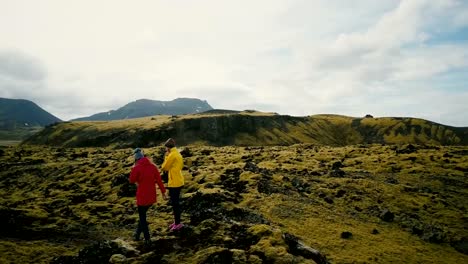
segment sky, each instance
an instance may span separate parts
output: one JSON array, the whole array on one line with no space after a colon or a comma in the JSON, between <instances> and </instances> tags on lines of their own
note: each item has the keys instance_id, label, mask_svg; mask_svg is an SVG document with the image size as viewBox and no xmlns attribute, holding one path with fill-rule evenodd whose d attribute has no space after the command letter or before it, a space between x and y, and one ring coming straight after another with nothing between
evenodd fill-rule
<instances>
[{"instance_id":1,"label":"sky","mask_svg":"<svg viewBox=\"0 0 468 264\"><path fill-rule=\"evenodd\" d=\"M468 0L357 0L353 1L323 0L232 0L186 0L156 1L82 0L78 1L52 0L31 1L18 0L10 1L0 0L0 97L28 99L60 118L66 120L118 108L136 99L170 100L180 97L198 98L207 101L214 108L241 110L250 109L299 116L319 114L337 114L359 117L366 115L417 117L452 126L468 126Z\"/></svg>"}]
</instances>

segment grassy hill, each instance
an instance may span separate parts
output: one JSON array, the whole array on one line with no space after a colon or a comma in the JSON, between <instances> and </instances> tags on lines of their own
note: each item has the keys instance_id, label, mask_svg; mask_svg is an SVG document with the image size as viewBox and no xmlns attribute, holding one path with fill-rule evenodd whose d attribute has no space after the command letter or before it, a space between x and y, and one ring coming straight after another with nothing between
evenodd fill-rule
<instances>
[{"instance_id":1,"label":"grassy hill","mask_svg":"<svg viewBox=\"0 0 468 264\"><path fill-rule=\"evenodd\" d=\"M0 145L7 144L11 142L18 142L39 131L43 126L62 121L46 111L33 102L22 99L14 99L0 98Z\"/></svg>"},{"instance_id":2,"label":"grassy hill","mask_svg":"<svg viewBox=\"0 0 468 264\"><path fill-rule=\"evenodd\" d=\"M180 232L170 232L167 227L172 221L171 207L158 196L158 203L149 209L148 218L153 245L150 249L130 240L138 218L135 203L135 187L127 182L132 163L132 149L94 148L58 148L43 146L19 146L0 149L0 253L1 263L108 263L112 255L121 254L131 263L329 263L468 263L468 199L468 146L391 146L378 144L337 147L298 144L290 146L256 147L235 147L192 146L181 148L185 164L183 171L186 183L182 192L183 223L187 226ZM159 166L162 161L161 146L143 149ZM328 260L315 261L311 246Z\"/></svg>"},{"instance_id":3,"label":"grassy hill","mask_svg":"<svg viewBox=\"0 0 468 264\"><path fill-rule=\"evenodd\" d=\"M403 144L407 143L441 145L468 145L468 128L451 127L420 119L412 118L357 118L335 115L317 115L305 117L296 117L271 113L262 113L253 111L235 112L228 112L224 110L214 110L206 113L180 116L157 116L125 120L89 122L66 122L53 125L27 139L24 144L43 144L53 146L78 147L114 146L115 147L156 146L170 137L175 138L179 144L198 144L218 146L235 145L241 146L252 145L290 145L300 143L308 143L321 145L342 146L358 144Z\"/></svg>"},{"instance_id":4,"label":"grassy hill","mask_svg":"<svg viewBox=\"0 0 468 264\"><path fill-rule=\"evenodd\" d=\"M132 102L116 110L95 114L91 116L76 119L71 121L97 121L116 120L136 118L156 115L160 114L165 115L178 115L204 112L212 109L212 107L205 101L193 98L178 98L171 101L162 101L142 99Z\"/></svg>"},{"instance_id":5,"label":"grassy hill","mask_svg":"<svg viewBox=\"0 0 468 264\"><path fill-rule=\"evenodd\" d=\"M19 128L43 126L62 121L60 119L54 116L43 109L36 104L28 100L20 99L14 99L0 98L0 130L13 130Z\"/></svg>"}]
</instances>

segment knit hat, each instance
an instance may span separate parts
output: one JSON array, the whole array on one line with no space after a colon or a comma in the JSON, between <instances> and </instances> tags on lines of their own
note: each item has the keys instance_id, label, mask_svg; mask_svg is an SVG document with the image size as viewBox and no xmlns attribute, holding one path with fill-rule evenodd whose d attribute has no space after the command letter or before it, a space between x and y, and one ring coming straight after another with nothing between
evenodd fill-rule
<instances>
[{"instance_id":1,"label":"knit hat","mask_svg":"<svg viewBox=\"0 0 468 264\"><path fill-rule=\"evenodd\" d=\"M144 157L144 154L142 149L138 148L137 147L134 151L134 157L136 161Z\"/></svg>"},{"instance_id":2,"label":"knit hat","mask_svg":"<svg viewBox=\"0 0 468 264\"><path fill-rule=\"evenodd\" d=\"M164 146L170 148L176 147L175 146L175 140L171 138L170 138L165 142Z\"/></svg>"}]
</instances>

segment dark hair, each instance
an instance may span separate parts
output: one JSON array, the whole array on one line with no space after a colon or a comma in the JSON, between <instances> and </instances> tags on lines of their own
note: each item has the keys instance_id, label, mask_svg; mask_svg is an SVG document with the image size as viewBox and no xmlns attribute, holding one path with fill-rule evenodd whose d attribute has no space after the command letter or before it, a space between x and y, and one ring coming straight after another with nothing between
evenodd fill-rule
<instances>
[{"instance_id":1,"label":"dark hair","mask_svg":"<svg viewBox=\"0 0 468 264\"><path fill-rule=\"evenodd\" d=\"M170 138L165 142L164 146L170 148L176 147L175 146L175 140L171 138Z\"/></svg>"}]
</instances>

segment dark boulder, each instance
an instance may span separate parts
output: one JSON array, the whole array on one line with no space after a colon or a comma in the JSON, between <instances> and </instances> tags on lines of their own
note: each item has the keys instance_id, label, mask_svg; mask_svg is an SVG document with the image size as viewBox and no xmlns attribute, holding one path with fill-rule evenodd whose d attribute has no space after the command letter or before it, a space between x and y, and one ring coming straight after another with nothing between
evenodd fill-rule
<instances>
[{"instance_id":1,"label":"dark boulder","mask_svg":"<svg viewBox=\"0 0 468 264\"><path fill-rule=\"evenodd\" d=\"M222 203L228 202L237 203L239 202L239 198L232 194L227 192L205 193L198 191L195 194L183 201L184 210L190 214L190 221L192 225L196 225L204 220L211 218L215 219L219 219L222 215L223 208Z\"/></svg>"},{"instance_id":2,"label":"dark boulder","mask_svg":"<svg viewBox=\"0 0 468 264\"><path fill-rule=\"evenodd\" d=\"M352 238L353 234L351 232L347 231L341 233L341 238L345 239L349 239Z\"/></svg>"},{"instance_id":3,"label":"dark boulder","mask_svg":"<svg viewBox=\"0 0 468 264\"><path fill-rule=\"evenodd\" d=\"M435 226L429 225L428 225L424 227L424 229L423 233L421 237L422 239L431 243L443 243L446 239L447 237L446 232L445 232L440 228Z\"/></svg>"},{"instance_id":4,"label":"dark boulder","mask_svg":"<svg viewBox=\"0 0 468 264\"><path fill-rule=\"evenodd\" d=\"M85 247L79 251L78 256L62 256L52 259L51 264L94 264L107 263L113 254L122 254L126 253L119 247L117 243L110 241L99 241L92 243L94 244Z\"/></svg>"},{"instance_id":5,"label":"dark boulder","mask_svg":"<svg viewBox=\"0 0 468 264\"><path fill-rule=\"evenodd\" d=\"M257 173L261 170L259 168L255 163L251 162L246 162L246 163L243 169L246 171L250 171L256 173Z\"/></svg>"},{"instance_id":6,"label":"dark boulder","mask_svg":"<svg viewBox=\"0 0 468 264\"><path fill-rule=\"evenodd\" d=\"M336 170L333 170L329 173L330 177L341 178L345 176L345 172L343 170L339 169L334 169Z\"/></svg>"},{"instance_id":7,"label":"dark boulder","mask_svg":"<svg viewBox=\"0 0 468 264\"><path fill-rule=\"evenodd\" d=\"M224 174L223 173L220 177L220 184L223 185L226 190L238 193L243 193L247 192L247 188L246 186L248 182L246 181L241 181L240 179L241 169L239 168L235 168L233 169L227 169Z\"/></svg>"},{"instance_id":8,"label":"dark boulder","mask_svg":"<svg viewBox=\"0 0 468 264\"><path fill-rule=\"evenodd\" d=\"M127 183L121 186L120 187L117 194L118 194L119 197L134 197L136 193L136 185Z\"/></svg>"},{"instance_id":9,"label":"dark boulder","mask_svg":"<svg viewBox=\"0 0 468 264\"><path fill-rule=\"evenodd\" d=\"M390 212L388 209L384 209L380 214L379 218L386 222L391 222L393 221L395 216L394 213Z\"/></svg>"},{"instance_id":10,"label":"dark boulder","mask_svg":"<svg viewBox=\"0 0 468 264\"><path fill-rule=\"evenodd\" d=\"M118 174L112 179L111 186L113 187L117 187L118 189L117 193L119 197L131 197L135 196L136 192L136 185L132 184L130 184L129 179L129 174Z\"/></svg>"},{"instance_id":11,"label":"dark boulder","mask_svg":"<svg viewBox=\"0 0 468 264\"><path fill-rule=\"evenodd\" d=\"M207 156L211 154L213 152L211 150L207 149L203 149L202 151L201 149L201 154Z\"/></svg>"},{"instance_id":12,"label":"dark boulder","mask_svg":"<svg viewBox=\"0 0 468 264\"><path fill-rule=\"evenodd\" d=\"M451 246L459 252L464 254L467 255L468 255L468 238L464 238L457 241L452 242L451 245Z\"/></svg>"},{"instance_id":13,"label":"dark boulder","mask_svg":"<svg viewBox=\"0 0 468 264\"><path fill-rule=\"evenodd\" d=\"M304 192L309 190L310 185L311 184L307 182L298 177L296 177L291 180L291 182L292 186L296 188L299 192Z\"/></svg>"},{"instance_id":14,"label":"dark boulder","mask_svg":"<svg viewBox=\"0 0 468 264\"><path fill-rule=\"evenodd\" d=\"M292 193L291 192L286 186L283 186L277 183L273 182L272 178L267 176L263 175L261 179L257 182L257 189L259 193L270 194L276 193L280 193L288 195Z\"/></svg>"},{"instance_id":15,"label":"dark boulder","mask_svg":"<svg viewBox=\"0 0 468 264\"><path fill-rule=\"evenodd\" d=\"M339 198L343 197L346 193L346 190L340 189L342 190L338 190L338 191L335 196L335 197Z\"/></svg>"},{"instance_id":16,"label":"dark boulder","mask_svg":"<svg viewBox=\"0 0 468 264\"><path fill-rule=\"evenodd\" d=\"M417 151L417 148L413 145L412 144L408 144L408 145L402 147L396 150L396 154L409 154L413 153Z\"/></svg>"},{"instance_id":17,"label":"dark boulder","mask_svg":"<svg viewBox=\"0 0 468 264\"><path fill-rule=\"evenodd\" d=\"M399 182L397 179L393 178L389 178L385 180L386 183L391 184L398 184Z\"/></svg>"},{"instance_id":18,"label":"dark boulder","mask_svg":"<svg viewBox=\"0 0 468 264\"><path fill-rule=\"evenodd\" d=\"M191 157L193 156L191 150L187 147L185 147L181 152L180 150L180 154L185 158Z\"/></svg>"},{"instance_id":19,"label":"dark boulder","mask_svg":"<svg viewBox=\"0 0 468 264\"><path fill-rule=\"evenodd\" d=\"M99 162L96 166L96 168L105 168L109 166L109 163L106 161L103 161Z\"/></svg>"},{"instance_id":20,"label":"dark boulder","mask_svg":"<svg viewBox=\"0 0 468 264\"><path fill-rule=\"evenodd\" d=\"M129 175L127 174L119 174L115 176L114 176L112 180L111 185L113 187L124 185L124 184L129 183Z\"/></svg>"},{"instance_id":21,"label":"dark boulder","mask_svg":"<svg viewBox=\"0 0 468 264\"><path fill-rule=\"evenodd\" d=\"M336 163L335 161L332 165L332 170L337 170L343 167L343 166L342 162L338 161Z\"/></svg>"},{"instance_id":22,"label":"dark boulder","mask_svg":"<svg viewBox=\"0 0 468 264\"><path fill-rule=\"evenodd\" d=\"M306 245L301 241L300 242L299 238L293 235L288 233L284 233L283 236L282 236L285 242L288 246L288 252L292 254L297 256L301 256L307 259L311 259L313 260L318 264L327 264L329 263L326 257L317 250L310 247Z\"/></svg>"},{"instance_id":23,"label":"dark boulder","mask_svg":"<svg viewBox=\"0 0 468 264\"><path fill-rule=\"evenodd\" d=\"M327 195L324 199L324 201L328 203L329 204L333 204L334 202L332 198L328 196Z\"/></svg>"},{"instance_id":24,"label":"dark boulder","mask_svg":"<svg viewBox=\"0 0 468 264\"><path fill-rule=\"evenodd\" d=\"M87 158L88 156L88 152L81 152L79 153L74 153L70 154L70 159L74 160L80 158Z\"/></svg>"}]
</instances>

